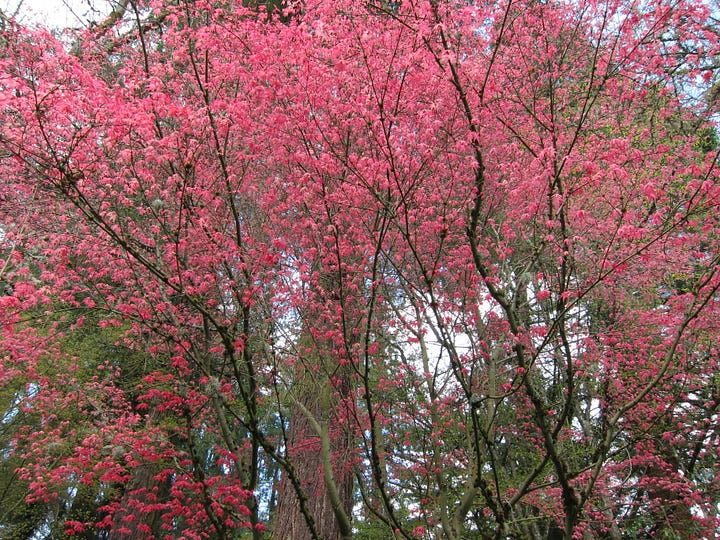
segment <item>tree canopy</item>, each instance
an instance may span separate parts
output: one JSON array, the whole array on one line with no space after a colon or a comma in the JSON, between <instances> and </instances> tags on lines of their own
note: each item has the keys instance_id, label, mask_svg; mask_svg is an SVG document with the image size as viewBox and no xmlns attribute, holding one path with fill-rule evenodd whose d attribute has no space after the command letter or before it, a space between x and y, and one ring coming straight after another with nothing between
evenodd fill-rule
<instances>
[{"instance_id":1,"label":"tree canopy","mask_svg":"<svg viewBox=\"0 0 720 540\"><path fill-rule=\"evenodd\" d=\"M696 0L503 0L491 2L436 0L236 3L206 0L123 0L105 20L61 35L3 18L0 39L0 481L0 536L10 538L202 538L307 539L710 538L719 530L720 191L717 136L718 5Z\"/></svg>"}]
</instances>

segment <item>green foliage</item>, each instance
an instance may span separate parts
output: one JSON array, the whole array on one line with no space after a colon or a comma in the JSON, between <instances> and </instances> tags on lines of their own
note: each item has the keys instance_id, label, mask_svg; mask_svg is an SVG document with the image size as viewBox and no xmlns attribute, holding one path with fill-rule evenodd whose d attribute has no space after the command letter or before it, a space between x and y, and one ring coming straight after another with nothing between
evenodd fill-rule
<instances>
[{"instance_id":1,"label":"green foliage","mask_svg":"<svg viewBox=\"0 0 720 540\"><path fill-rule=\"evenodd\" d=\"M695 149L703 154L705 154L717 150L720 140L718 137L717 130L712 126L706 125L698 128L696 136Z\"/></svg>"},{"instance_id":2,"label":"green foliage","mask_svg":"<svg viewBox=\"0 0 720 540\"><path fill-rule=\"evenodd\" d=\"M47 531L47 538L65 538L64 524L67 520L94 524L102 519L97 509L107 502L110 487L97 483L70 483L57 489L56 498L45 501L27 502L29 483L18 476L17 469L27 464L21 455L29 449L22 446L23 435L40 429L41 417L34 411L32 392L39 389L38 382L26 373L0 388L0 446L3 450L0 456L0 538L11 540L31 538L41 528ZM39 359L38 371L50 380L72 380L77 387L110 375L117 369L122 374L112 382L131 396L135 391L135 387L152 362L145 353L129 348L122 343L128 327L99 326L103 312L81 309L68 309L58 304L49 314L35 320L36 326L43 333L60 336L57 349L59 354ZM81 425L81 417L93 412L67 406L58 409L52 422L58 426L66 422L71 427ZM72 455L74 449L69 440L54 449L57 459ZM97 538L97 532L90 531L88 538ZM78 433L71 440L78 440L84 433ZM105 368L99 372L98 366Z\"/></svg>"}]
</instances>

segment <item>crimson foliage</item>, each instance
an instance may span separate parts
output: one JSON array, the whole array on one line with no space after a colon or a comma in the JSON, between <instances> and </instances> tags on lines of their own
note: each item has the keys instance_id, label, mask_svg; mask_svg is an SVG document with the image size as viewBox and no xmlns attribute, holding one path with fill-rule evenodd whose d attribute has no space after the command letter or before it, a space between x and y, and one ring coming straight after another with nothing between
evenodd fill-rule
<instances>
[{"instance_id":1,"label":"crimson foliage","mask_svg":"<svg viewBox=\"0 0 720 540\"><path fill-rule=\"evenodd\" d=\"M123 538L260 538L289 515L308 538L539 538L708 537L718 528L718 322L720 318L720 195L713 121L718 34L711 6L692 0L506 0L488 3L441 0L307 2L268 9L220 1L127 1L106 22L63 39L4 20L0 66L0 222L2 229L0 383L3 399L3 482L26 486L27 498L1 520L0 533Z\"/></svg>"}]
</instances>

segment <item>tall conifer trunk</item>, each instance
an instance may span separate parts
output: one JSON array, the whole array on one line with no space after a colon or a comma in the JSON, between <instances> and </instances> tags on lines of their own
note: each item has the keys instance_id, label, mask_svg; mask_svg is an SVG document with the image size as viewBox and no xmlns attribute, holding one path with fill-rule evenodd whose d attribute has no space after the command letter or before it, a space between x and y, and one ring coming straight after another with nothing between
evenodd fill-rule
<instances>
[{"instance_id":1,"label":"tall conifer trunk","mask_svg":"<svg viewBox=\"0 0 720 540\"><path fill-rule=\"evenodd\" d=\"M306 412L313 414L316 419L327 418L328 414L327 405L319 400L319 396L323 391L316 386L307 385L298 399L302 400L305 412L298 405L291 408L292 417L288 435L288 453L292 456L298 478L302 481L308 509L319 537L325 539L337 539L343 537L332 506L332 502L324 480L323 458L320 440L313 428ZM313 538L312 534L301 511L297 494L289 482L282 480L279 487L278 502L273 537L278 540L309 540ZM339 467L333 467L333 474L345 512L349 513L351 508L353 479L350 471ZM330 428L333 454L348 451L348 436L342 436L342 427Z\"/></svg>"},{"instance_id":2,"label":"tall conifer trunk","mask_svg":"<svg viewBox=\"0 0 720 540\"><path fill-rule=\"evenodd\" d=\"M287 452L293 462L296 474L302 485L307 511L311 519L318 538L329 539L347 538L333 505L339 503L341 512L347 516L351 514L353 482L352 470L346 465L352 444L349 428L338 420L344 402L349 396L350 369L340 359L332 344L319 339L313 332L327 322L329 327L333 323L313 308L306 315L304 335L300 340L299 355L309 357L296 365L290 410L290 423L287 435ZM283 478L279 485L278 502L272 537L277 540L310 540L314 538L312 530L303 514L297 492L287 479ZM340 301L339 289L341 279L324 271L320 279L320 297L327 299L326 307ZM326 480L326 469L329 465L336 490L335 501ZM329 448L323 448L318 426L326 427L329 438ZM345 339L353 340L346 334Z\"/></svg>"}]
</instances>

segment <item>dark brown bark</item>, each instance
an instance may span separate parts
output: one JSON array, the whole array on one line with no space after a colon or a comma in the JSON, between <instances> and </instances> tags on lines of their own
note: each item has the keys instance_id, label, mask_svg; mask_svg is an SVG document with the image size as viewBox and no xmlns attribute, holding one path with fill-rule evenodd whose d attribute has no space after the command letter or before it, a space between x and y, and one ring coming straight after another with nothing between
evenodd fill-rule
<instances>
[{"instance_id":1,"label":"dark brown bark","mask_svg":"<svg viewBox=\"0 0 720 540\"><path fill-rule=\"evenodd\" d=\"M273 525L273 540L337 540L349 537L349 531L345 534L332 502L325 476L328 461L324 459L321 438L318 432L318 425L326 427L329 435L333 478L342 512L347 516L351 515L353 488L353 474L348 464L352 443L349 427L335 420L346 415L339 414L349 393L350 370L341 363L330 345L312 338L311 326L325 323L332 325L319 314L309 313L306 325L307 332L301 342L311 358L298 363L292 393L289 428L286 442L287 452L295 469L295 473L302 485L302 495L312 526L308 525L308 517L302 512L297 488L288 481L286 475L281 477L276 514ZM331 303L342 303L339 291L342 282L339 275L328 272L322 274L320 281L320 294ZM346 332L345 340L353 341ZM347 313L347 304L342 308Z\"/></svg>"},{"instance_id":2,"label":"dark brown bark","mask_svg":"<svg viewBox=\"0 0 720 540\"><path fill-rule=\"evenodd\" d=\"M320 440L306 414L298 406L291 408L292 420L288 435L288 452L295 467L295 472L301 481L309 512L313 519L319 538L330 540L342 538L340 527L335 515L324 480L323 459ZM273 530L273 540L311 540L313 537L300 508L298 497L292 485L283 478L279 487L277 509ZM345 512L349 514L351 509L353 480L351 472L348 468L343 469L343 463L333 466L333 474ZM308 391L302 396L303 406L319 420L328 413L322 410L325 405L318 400L318 393ZM348 451L348 438L341 430L330 427L330 434L333 456L341 454ZM333 459L335 463L342 460Z\"/></svg>"},{"instance_id":3,"label":"dark brown bark","mask_svg":"<svg viewBox=\"0 0 720 540\"><path fill-rule=\"evenodd\" d=\"M668 446L662 443L660 449L666 461L666 465L656 464L648 466L645 472L646 479L650 480L647 490L647 496L655 504L655 524L649 532L652 536L662 537L668 535L688 540L699 537L699 531L690 507L676 490L669 488L665 484L672 476L672 471L682 470L681 465Z\"/></svg>"},{"instance_id":4,"label":"dark brown bark","mask_svg":"<svg viewBox=\"0 0 720 540\"><path fill-rule=\"evenodd\" d=\"M114 516L112 528L108 536L109 540L130 540L154 536L161 537L162 533L161 527L162 523L161 511L147 511L147 505L156 503L167 497L169 489L169 482L160 482L154 478L159 471L157 464L143 464L138 467L127 484L118 510Z\"/></svg>"}]
</instances>

